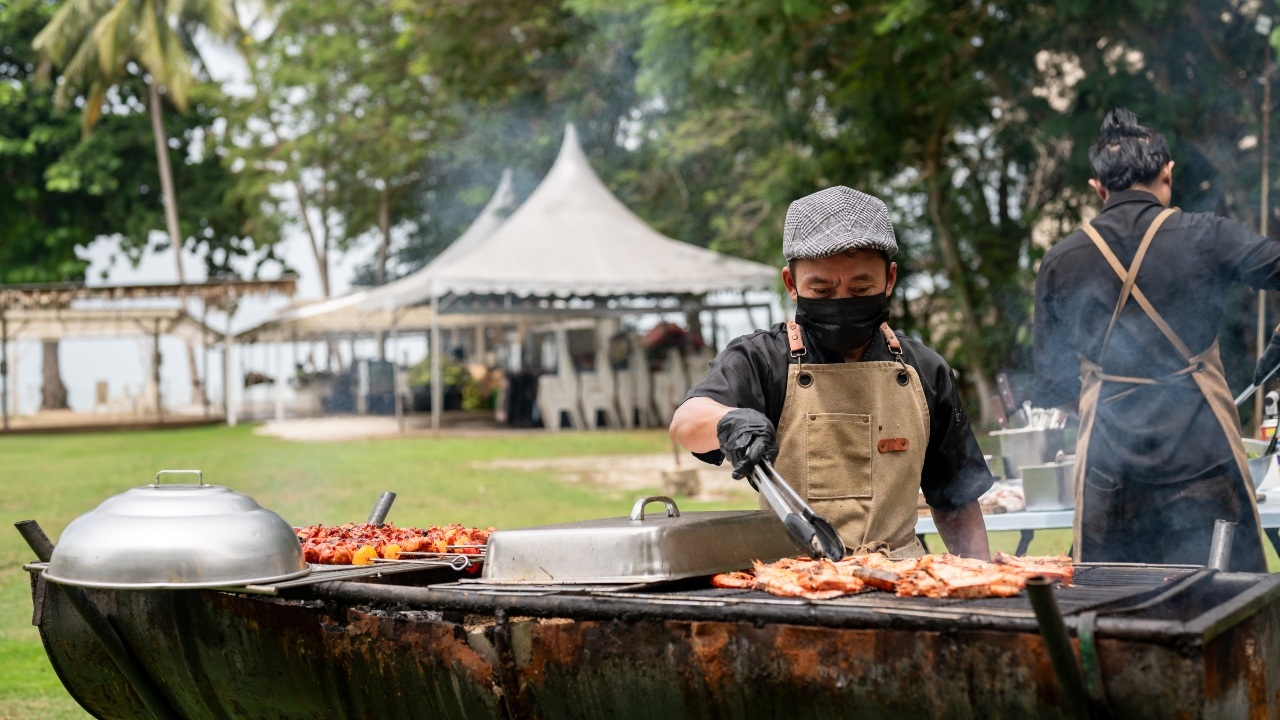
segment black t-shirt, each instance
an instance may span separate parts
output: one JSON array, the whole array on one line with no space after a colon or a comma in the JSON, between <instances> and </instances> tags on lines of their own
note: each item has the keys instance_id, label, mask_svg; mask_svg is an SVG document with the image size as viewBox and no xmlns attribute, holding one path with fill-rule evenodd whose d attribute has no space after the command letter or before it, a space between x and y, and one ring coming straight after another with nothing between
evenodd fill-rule
<instances>
[{"instance_id":1,"label":"black t-shirt","mask_svg":"<svg viewBox=\"0 0 1280 720\"><path fill-rule=\"evenodd\" d=\"M1160 379L1186 367L1186 363L1134 299L1130 299L1113 329L1104 358L1099 355L1121 288L1121 280L1085 232L1077 230L1047 251L1037 275L1035 318L1035 393L1038 406L1053 407L1077 401L1081 389L1080 356L1100 364L1109 375ZM1280 243L1268 240L1236 222L1207 213L1176 212L1167 218L1150 245L1135 283L1194 356L1214 343L1231 284L1238 282L1265 289L1280 289ZM1103 384L1088 453L1090 467L1114 476L1149 482L1175 482L1194 478L1232 458L1232 451L1219 423L1192 377L1185 375L1177 380L1146 386L1109 382ZM1149 225L1164 208L1152 193L1132 190L1113 193L1092 223L1121 263L1128 268Z\"/></svg>"},{"instance_id":2,"label":"black t-shirt","mask_svg":"<svg viewBox=\"0 0 1280 720\"><path fill-rule=\"evenodd\" d=\"M971 503L988 490L994 482L958 397L949 366L938 354L914 339L899 334L904 360L917 370L930 413L930 429L920 484L929 506L942 510L954 510ZM788 366L791 362L785 322L735 339L711 362L708 376L688 392L688 397L706 397L729 407L754 409L764 414L776 427L781 416L787 387ZM810 364L841 363L841 356L818 343L806 333L804 362ZM863 361L896 360L878 335L867 349ZM724 458L719 450L693 455L706 462L719 465Z\"/></svg>"}]
</instances>

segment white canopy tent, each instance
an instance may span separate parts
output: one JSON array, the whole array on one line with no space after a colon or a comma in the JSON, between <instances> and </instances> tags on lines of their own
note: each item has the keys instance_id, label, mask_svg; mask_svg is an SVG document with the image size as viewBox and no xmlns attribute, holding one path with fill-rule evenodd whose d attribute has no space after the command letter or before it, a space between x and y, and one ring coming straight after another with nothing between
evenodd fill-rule
<instances>
[{"instance_id":1,"label":"white canopy tent","mask_svg":"<svg viewBox=\"0 0 1280 720\"><path fill-rule=\"evenodd\" d=\"M358 332L375 328L407 330L405 318L430 322L429 348L441 347L441 327L454 325L459 315L489 317L511 313L551 316L616 316L623 313L688 311L691 299L717 292L743 293L743 308L747 291L770 291L778 276L778 268L722 254L670 238L654 230L617 199L598 177L580 146L574 126L569 125L554 165L527 200L504 220L515 199L508 170L487 206L463 235L424 268L390 284L307 306L292 308L242 335L281 340L327 332ZM439 427L442 395L440 353L432 352L432 427Z\"/></svg>"},{"instance_id":2,"label":"white canopy tent","mask_svg":"<svg viewBox=\"0 0 1280 720\"><path fill-rule=\"evenodd\" d=\"M772 266L729 256L669 238L650 227L613 195L596 174L580 146L575 128L568 124L559 154L545 178L511 217L472 250L434 268L423 295L403 299L431 303L438 321L441 312L477 311L479 298L488 298L487 307L512 307L512 297L538 301L517 303L538 312L617 308L619 301L633 298L664 299L699 296L718 291L770 290L779 272ZM432 386L433 427L439 427L439 387ZM439 377L438 354L433 354L433 377ZM432 344L438 340L438 322L433 326Z\"/></svg>"},{"instance_id":3,"label":"white canopy tent","mask_svg":"<svg viewBox=\"0 0 1280 720\"><path fill-rule=\"evenodd\" d=\"M574 126L568 125L556 162L529 198L496 231L473 250L433 271L430 293L413 299L420 302L448 295L505 295L568 298L700 295L716 291L768 290L778 275L778 268L722 254L666 237L650 227L617 199L594 172L578 141Z\"/></svg>"}]
</instances>

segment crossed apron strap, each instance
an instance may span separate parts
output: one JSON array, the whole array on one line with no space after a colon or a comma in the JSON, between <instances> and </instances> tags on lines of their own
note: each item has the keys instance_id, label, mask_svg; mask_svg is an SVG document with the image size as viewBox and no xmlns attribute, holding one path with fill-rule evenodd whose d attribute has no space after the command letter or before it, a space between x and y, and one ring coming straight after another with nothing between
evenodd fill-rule
<instances>
[{"instance_id":1,"label":"crossed apron strap","mask_svg":"<svg viewBox=\"0 0 1280 720\"><path fill-rule=\"evenodd\" d=\"M1166 219L1176 211L1174 208L1165 208L1155 219L1145 233L1130 268L1126 269L1096 229L1087 221L1083 223L1082 229L1094 243L1112 268L1123 281L1121 293L1115 307L1099 353L1099 365L1101 365L1112 333L1117 323L1118 319L1130 296L1138 303L1161 332L1190 365L1194 356L1136 285L1136 278L1146 254L1156 234Z\"/></svg>"},{"instance_id":2,"label":"crossed apron strap","mask_svg":"<svg viewBox=\"0 0 1280 720\"><path fill-rule=\"evenodd\" d=\"M1163 222L1177 210L1167 207L1157 217L1145 233L1131 266L1126 269L1096 229L1087 220L1081 228L1094 243L1112 268L1123 281L1121 293L1116 305L1099 354L1099 364L1082 357L1082 365L1095 379L1087 384L1081 399L1081 426L1077 452L1077 507L1082 505L1083 477L1087 459L1087 450L1100 390L1100 381L1107 380L1134 385L1131 389L1107 399L1114 399L1129 393L1143 385L1153 385L1185 375L1190 375L1204 396L1231 445L1242 483L1246 483L1246 494L1256 521L1261 528L1252 488L1247 486L1250 475L1232 401L1222 374L1216 341L1202 353L1194 356L1136 285L1136 278L1147 250ZM1162 378L1140 378L1111 375L1101 372L1101 363L1118 318L1130 295L1187 363L1185 368ZM1082 514L1077 513L1074 525L1075 554L1078 560L1081 544L1080 519Z\"/></svg>"}]
</instances>

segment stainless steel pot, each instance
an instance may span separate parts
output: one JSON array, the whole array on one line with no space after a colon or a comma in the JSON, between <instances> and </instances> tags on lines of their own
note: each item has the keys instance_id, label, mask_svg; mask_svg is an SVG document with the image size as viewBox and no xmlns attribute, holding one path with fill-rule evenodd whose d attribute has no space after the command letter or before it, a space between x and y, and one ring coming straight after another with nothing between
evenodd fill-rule
<instances>
[{"instance_id":1,"label":"stainless steel pot","mask_svg":"<svg viewBox=\"0 0 1280 720\"><path fill-rule=\"evenodd\" d=\"M63 531L44 574L52 582L87 587L127 589L194 588L233 586L279 581L303 576L309 572L297 538L288 522L247 496L221 486L203 484L202 472L181 470L157 472L155 484L132 488L101 503L96 509L77 518ZM160 484L161 475L182 473L199 475L198 484Z\"/></svg>"}]
</instances>

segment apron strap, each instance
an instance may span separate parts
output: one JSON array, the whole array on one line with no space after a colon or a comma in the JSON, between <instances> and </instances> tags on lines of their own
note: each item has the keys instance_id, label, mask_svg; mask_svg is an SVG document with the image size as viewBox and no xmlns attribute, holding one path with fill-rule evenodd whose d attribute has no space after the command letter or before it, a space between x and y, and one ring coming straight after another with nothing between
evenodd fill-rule
<instances>
[{"instance_id":1,"label":"apron strap","mask_svg":"<svg viewBox=\"0 0 1280 720\"><path fill-rule=\"evenodd\" d=\"M801 329L796 321L792 320L787 322L786 326L791 356L797 358L806 354L806 350Z\"/></svg>"},{"instance_id":2,"label":"apron strap","mask_svg":"<svg viewBox=\"0 0 1280 720\"><path fill-rule=\"evenodd\" d=\"M796 358L803 356L807 353L801 329L795 319L787 322L786 327L791 357ZM889 351L902 363L902 353L900 341L886 321L878 327L885 340Z\"/></svg>"},{"instance_id":3,"label":"apron strap","mask_svg":"<svg viewBox=\"0 0 1280 720\"><path fill-rule=\"evenodd\" d=\"M1119 316L1131 295L1170 343L1188 363L1192 363L1193 355L1177 334L1172 329L1136 285L1136 278L1146 252L1163 222L1177 210L1167 207L1157 217L1145 233L1132 265L1126 269L1096 229L1087 221L1082 224L1082 229L1094 243L1112 268L1123 281L1121 293L1116 305L1099 354L1099 361L1103 358Z\"/></svg>"},{"instance_id":4,"label":"apron strap","mask_svg":"<svg viewBox=\"0 0 1280 720\"><path fill-rule=\"evenodd\" d=\"M901 348L899 340L894 332L889 326L887 322L880 324L879 329L887 344L891 353L897 355L901 355Z\"/></svg>"}]
</instances>

